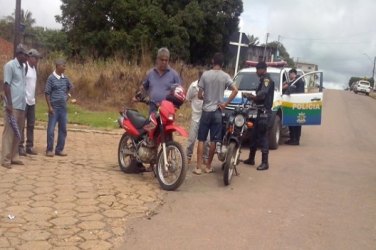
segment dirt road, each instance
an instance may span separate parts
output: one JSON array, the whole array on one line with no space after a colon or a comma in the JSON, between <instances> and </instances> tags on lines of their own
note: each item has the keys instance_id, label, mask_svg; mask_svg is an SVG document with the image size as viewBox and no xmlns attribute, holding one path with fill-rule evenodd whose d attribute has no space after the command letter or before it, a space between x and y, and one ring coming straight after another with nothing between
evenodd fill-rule
<instances>
[{"instance_id":1,"label":"dirt road","mask_svg":"<svg viewBox=\"0 0 376 250\"><path fill-rule=\"evenodd\" d=\"M376 138L376 101L368 97L343 91L325 90L323 122L321 126L303 127L301 143L299 147L283 145L276 151L270 151L270 171L258 172L254 168L241 164L239 168L241 175L234 178L231 186L224 188L219 163L215 164L217 172L201 176L188 176L186 181L179 191L168 193L165 203L157 215L149 219L134 220L128 227L125 238L126 242L120 249L328 249L375 249L376 243L376 166L375 162ZM243 160L247 155L249 150L243 150ZM256 162L260 161L259 151Z\"/></svg>"}]
</instances>

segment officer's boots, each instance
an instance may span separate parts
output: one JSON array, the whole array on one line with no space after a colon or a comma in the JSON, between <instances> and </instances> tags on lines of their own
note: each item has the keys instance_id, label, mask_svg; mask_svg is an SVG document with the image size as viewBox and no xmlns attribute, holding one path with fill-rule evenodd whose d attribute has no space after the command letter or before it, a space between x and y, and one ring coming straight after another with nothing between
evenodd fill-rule
<instances>
[{"instance_id":1,"label":"officer's boots","mask_svg":"<svg viewBox=\"0 0 376 250\"><path fill-rule=\"evenodd\" d=\"M255 165L255 158L256 150L252 149L251 149L249 154L249 158L243 161L245 163L243 164L251 165Z\"/></svg>"},{"instance_id":2,"label":"officer's boots","mask_svg":"<svg viewBox=\"0 0 376 250\"><path fill-rule=\"evenodd\" d=\"M262 162L257 168L257 170L261 171L263 170L267 170L269 168L268 159L268 153L262 153Z\"/></svg>"}]
</instances>

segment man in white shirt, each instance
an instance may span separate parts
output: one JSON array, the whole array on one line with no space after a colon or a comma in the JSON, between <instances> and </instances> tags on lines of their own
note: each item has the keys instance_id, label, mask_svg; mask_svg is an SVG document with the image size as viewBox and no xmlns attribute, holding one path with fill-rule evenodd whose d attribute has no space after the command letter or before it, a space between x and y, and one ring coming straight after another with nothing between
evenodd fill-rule
<instances>
[{"instance_id":1,"label":"man in white shirt","mask_svg":"<svg viewBox=\"0 0 376 250\"><path fill-rule=\"evenodd\" d=\"M199 92L198 83L200 78L203 72L200 70L198 74L199 74L199 79L191 83L191 84L188 89L187 94L187 99L191 104L192 114L191 119L191 123L188 141L187 151L186 149L188 161L190 163L194 148L195 143L197 139L200 117L201 119L203 100L198 99L198 90ZM207 161L208 157L208 151L206 146L204 149L204 160Z\"/></svg>"},{"instance_id":2,"label":"man in white shirt","mask_svg":"<svg viewBox=\"0 0 376 250\"><path fill-rule=\"evenodd\" d=\"M34 145L34 137L35 115L35 102L36 104L35 98L37 78L37 67L38 61L41 55L36 49L32 49L28 51L28 58L24 66L26 74L26 107L25 111L26 129L26 152L24 145L25 140L24 131L22 131L22 136L21 141L19 145L19 154L23 156L27 156L25 154L36 155L37 153L33 147Z\"/></svg>"}]
</instances>

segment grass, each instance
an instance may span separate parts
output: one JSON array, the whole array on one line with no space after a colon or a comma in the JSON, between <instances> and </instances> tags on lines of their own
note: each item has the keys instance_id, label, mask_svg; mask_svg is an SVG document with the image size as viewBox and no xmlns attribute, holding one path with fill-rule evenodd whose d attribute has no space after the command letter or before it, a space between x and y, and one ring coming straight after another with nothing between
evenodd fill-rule
<instances>
[{"instance_id":1,"label":"grass","mask_svg":"<svg viewBox=\"0 0 376 250\"><path fill-rule=\"evenodd\" d=\"M69 104L68 107L68 123L73 124L83 125L92 128L113 129L118 127L117 119L119 115L116 109L112 112L108 111L91 111L77 105ZM36 121L48 122L48 108L46 102L41 101L36 104Z\"/></svg>"},{"instance_id":2,"label":"grass","mask_svg":"<svg viewBox=\"0 0 376 250\"><path fill-rule=\"evenodd\" d=\"M121 107L112 111L109 110L105 111L93 111L84 107L74 104L69 103L68 106L68 124L76 124L81 126L85 126L89 128L109 130L118 128L117 120L119 116L119 110L124 107ZM185 127L187 129L189 125L191 112L190 106L188 104L184 104L177 112L177 119L176 123L181 126ZM36 121L44 123L48 121L48 107L46 102L42 98L38 98L38 101L36 105ZM148 107L144 104L137 104L131 107L137 109L140 113L146 117L148 113ZM3 117L3 109L0 109L0 117Z\"/></svg>"}]
</instances>

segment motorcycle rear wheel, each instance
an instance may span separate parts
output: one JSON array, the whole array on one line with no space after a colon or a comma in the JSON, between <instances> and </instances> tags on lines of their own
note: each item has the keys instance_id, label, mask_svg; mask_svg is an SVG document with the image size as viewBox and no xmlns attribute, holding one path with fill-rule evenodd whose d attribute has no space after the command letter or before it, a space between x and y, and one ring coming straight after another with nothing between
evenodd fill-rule
<instances>
[{"instance_id":1,"label":"motorcycle rear wheel","mask_svg":"<svg viewBox=\"0 0 376 250\"><path fill-rule=\"evenodd\" d=\"M132 138L127 134L123 134L123 135L120 140L118 148L118 161L120 169L125 173L139 173L139 167L140 163L135 159L135 157L128 153L125 152L128 151L135 151L135 149L132 142Z\"/></svg>"},{"instance_id":2,"label":"motorcycle rear wheel","mask_svg":"<svg viewBox=\"0 0 376 250\"><path fill-rule=\"evenodd\" d=\"M186 176L187 166L187 158L185 153L181 144L175 141L170 141L166 143L166 153L168 162L167 171L165 169L164 165L163 147L159 152L157 157L156 176L160 185L162 189L169 191L176 190L183 182Z\"/></svg>"},{"instance_id":3,"label":"motorcycle rear wheel","mask_svg":"<svg viewBox=\"0 0 376 250\"><path fill-rule=\"evenodd\" d=\"M236 155L236 152L238 148L235 142L231 142L229 145L227 150L226 161L224 165L224 174L223 178L224 182L224 185L228 186L231 182L232 177L234 172L236 163L234 162L238 159L235 159Z\"/></svg>"}]
</instances>

